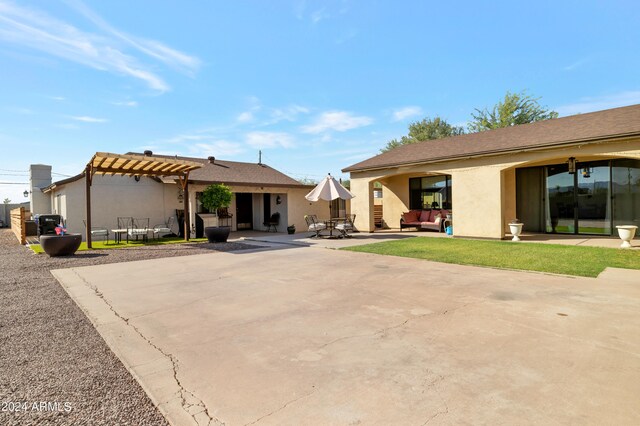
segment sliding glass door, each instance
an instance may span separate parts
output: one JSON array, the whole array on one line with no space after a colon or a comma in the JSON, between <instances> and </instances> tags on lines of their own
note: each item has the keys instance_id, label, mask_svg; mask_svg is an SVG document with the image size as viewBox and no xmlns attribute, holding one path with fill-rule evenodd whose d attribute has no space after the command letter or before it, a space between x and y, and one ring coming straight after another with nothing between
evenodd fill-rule
<instances>
[{"instance_id":1,"label":"sliding glass door","mask_svg":"<svg viewBox=\"0 0 640 426\"><path fill-rule=\"evenodd\" d=\"M594 234L611 235L611 209L610 176L610 169L608 161L604 162L579 164L576 176L577 180L576 187L576 196L577 204L576 215L578 233L585 234Z\"/></svg>"},{"instance_id":2,"label":"sliding glass door","mask_svg":"<svg viewBox=\"0 0 640 426\"><path fill-rule=\"evenodd\" d=\"M569 174L567 164L548 166L546 170L546 197L545 201L546 219L546 232L553 233L611 235L611 170L608 160L599 162L579 163L575 174Z\"/></svg>"},{"instance_id":3,"label":"sliding glass door","mask_svg":"<svg viewBox=\"0 0 640 426\"><path fill-rule=\"evenodd\" d=\"M575 233L575 215L574 208L575 202L574 179L574 175L568 173L568 169L566 164L561 164L547 167L546 188L547 192L546 201L546 232L551 233L567 233L571 234Z\"/></svg>"}]
</instances>

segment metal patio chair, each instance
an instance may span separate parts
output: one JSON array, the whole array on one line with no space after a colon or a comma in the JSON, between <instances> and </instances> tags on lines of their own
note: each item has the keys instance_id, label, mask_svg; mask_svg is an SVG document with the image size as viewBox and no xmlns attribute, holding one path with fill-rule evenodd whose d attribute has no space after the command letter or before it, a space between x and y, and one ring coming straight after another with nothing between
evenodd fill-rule
<instances>
[{"instance_id":1,"label":"metal patio chair","mask_svg":"<svg viewBox=\"0 0 640 426\"><path fill-rule=\"evenodd\" d=\"M324 223L318 220L316 215L305 215L304 218L308 226L308 230L316 234L310 236L310 238L319 237L321 236L320 232L327 229L327 225Z\"/></svg>"}]
</instances>

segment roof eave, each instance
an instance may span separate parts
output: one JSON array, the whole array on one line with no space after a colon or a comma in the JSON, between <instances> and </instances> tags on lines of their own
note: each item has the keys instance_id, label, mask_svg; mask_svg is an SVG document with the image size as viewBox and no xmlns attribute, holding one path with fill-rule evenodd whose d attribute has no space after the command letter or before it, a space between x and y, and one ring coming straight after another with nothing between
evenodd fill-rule
<instances>
[{"instance_id":1,"label":"roof eave","mask_svg":"<svg viewBox=\"0 0 640 426\"><path fill-rule=\"evenodd\" d=\"M482 151L471 154L462 154L423 160L399 162L367 167L357 167L349 166L341 171L345 173L370 171L386 169L396 167L435 163L465 159L523 152L536 151L552 148L570 147L577 145L597 143L631 138L640 136L640 132L628 133L604 137L590 138L586 138L527 147L514 148L503 150L496 150Z\"/></svg>"}]
</instances>

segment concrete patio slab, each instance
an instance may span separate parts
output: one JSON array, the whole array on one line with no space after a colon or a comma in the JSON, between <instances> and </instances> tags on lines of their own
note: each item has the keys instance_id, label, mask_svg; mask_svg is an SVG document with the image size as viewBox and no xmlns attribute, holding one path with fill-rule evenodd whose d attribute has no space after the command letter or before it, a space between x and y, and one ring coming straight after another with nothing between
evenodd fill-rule
<instances>
[{"instance_id":1,"label":"concrete patio slab","mask_svg":"<svg viewBox=\"0 0 640 426\"><path fill-rule=\"evenodd\" d=\"M637 424L640 418L640 285L620 279L587 279L463 266L310 247L287 246L279 250L221 253L58 270L53 273L92 321L105 340L135 376L172 424L452 424L467 423Z\"/></svg>"}]
</instances>

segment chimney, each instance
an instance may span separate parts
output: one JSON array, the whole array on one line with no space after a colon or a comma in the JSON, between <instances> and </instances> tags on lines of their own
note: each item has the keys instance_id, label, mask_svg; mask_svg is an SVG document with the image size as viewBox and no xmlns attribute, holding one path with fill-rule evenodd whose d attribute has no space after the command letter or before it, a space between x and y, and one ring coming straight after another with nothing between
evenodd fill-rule
<instances>
[{"instance_id":1,"label":"chimney","mask_svg":"<svg viewBox=\"0 0 640 426\"><path fill-rule=\"evenodd\" d=\"M30 167L30 190L31 194L30 199L30 210L32 214L51 214L51 200L49 194L44 194L41 189L49 186L52 182L51 165L33 164Z\"/></svg>"},{"instance_id":2,"label":"chimney","mask_svg":"<svg viewBox=\"0 0 640 426\"><path fill-rule=\"evenodd\" d=\"M154 153L150 150L145 150L144 152L144 156L152 156L153 154Z\"/></svg>"},{"instance_id":3,"label":"chimney","mask_svg":"<svg viewBox=\"0 0 640 426\"><path fill-rule=\"evenodd\" d=\"M208 161L210 164L214 164L215 162L215 158L214 156L210 156L208 157Z\"/></svg>"}]
</instances>

